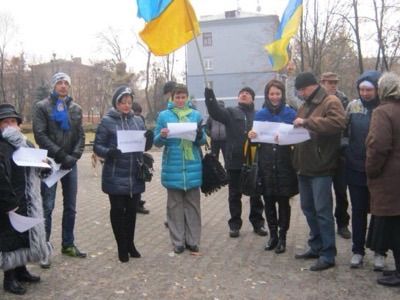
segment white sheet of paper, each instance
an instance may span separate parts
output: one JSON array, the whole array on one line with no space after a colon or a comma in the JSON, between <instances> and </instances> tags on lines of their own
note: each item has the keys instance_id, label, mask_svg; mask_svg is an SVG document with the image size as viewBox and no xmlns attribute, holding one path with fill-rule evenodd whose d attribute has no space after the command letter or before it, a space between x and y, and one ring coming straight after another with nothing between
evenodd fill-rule
<instances>
[{"instance_id":1,"label":"white sheet of paper","mask_svg":"<svg viewBox=\"0 0 400 300\"><path fill-rule=\"evenodd\" d=\"M39 149L26 147L20 147L20 148L13 152L13 159L15 163L19 166L29 167L33 167L50 168L50 165L44 162L46 160L48 151L43 149Z\"/></svg>"},{"instance_id":2,"label":"white sheet of paper","mask_svg":"<svg viewBox=\"0 0 400 300\"><path fill-rule=\"evenodd\" d=\"M26 231L38 224L45 221L44 220L43 218L35 218L23 216L18 214L13 211L12 211L8 213L10 222L14 229L19 232L21 233Z\"/></svg>"},{"instance_id":3,"label":"white sheet of paper","mask_svg":"<svg viewBox=\"0 0 400 300\"><path fill-rule=\"evenodd\" d=\"M185 139L191 141L195 141L197 128L197 123L193 122L188 122L184 123L167 123L167 127L169 131L167 138L178 138Z\"/></svg>"},{"instance_id":4,"label":"white sheet of paper","mask_svg":"<svg viewBox=\"0 0 400 300\"><path fill-rule=\"evenodd\" d=\"M257 133L257 137L251 141L255 142L264 143L270 143L275 144L275 136L278 135L278 145L288 145L300 143L310 139L309 133L306 129L302 128L294 128L294 126L290 124L272 122L264 121L254 121L253 126L253 130Z\"/></svg>"},{"instance_id":5,"label":"white sheet of paper","mask_svg":"<svg viewBox=\"0 0 400 300\"><path fill-rule=\"evenodd\" d=\"M265 143L269 143L274 144L275 142L275 136L279 133L280 123L273 122L255 121L254 120L252 130L256 132L257 136L256 138L252 139L252 142Z\"/></svg>"},{"instance_id":6,"label":"white sheet of paper","mask_svg":"<svg viewBox=\"0 0 400 300\"><path fill-rule=\"evenodd\" d=\"M50 158L48 158L51 162L52 172L48 177L42 180L49 188L53 186L59 180L64 176L72 170L61 170L60 167L61 166L60 164L56 164L54 160Z\"/></svg>"},{"instance_id":7,"label":"white sheet of paper","mask_svg":"<svg viewBox=\"0 0 400 300\"><path fill-rule=\"evenodd\" d=\"M144 152L146 142L146 138L144 136L145 131L141 130L118 130L117 133L117 144L118 144L117 148L121 150L122 153L137 152Z\"/></svg>"},{"instance_id":8,"label":"white sheet of paper","mask_svg":"<svg viewBox=\"0 0 400 300\"><path fill-rule=\"evenodd\" d=\"M307 129L303 128L294 128L288 132L284 132L279 135L279 144L282 145L286 145L297 144L305 141L310 139L310 135Z\"/></svg>"}]
</instances>

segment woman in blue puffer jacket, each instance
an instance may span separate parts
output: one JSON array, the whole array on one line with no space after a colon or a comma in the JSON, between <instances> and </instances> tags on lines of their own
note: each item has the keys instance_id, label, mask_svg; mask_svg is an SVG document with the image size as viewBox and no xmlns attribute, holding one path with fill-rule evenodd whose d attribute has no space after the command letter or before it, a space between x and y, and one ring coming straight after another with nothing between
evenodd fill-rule
<instances>
[{"instance_id":1,"label":"woman in blue puffer jacket","mask_svg":"<svg viewBox=\"0 0 400 300\"><path fill-rule=\"evenodd\" d=\"M206 139L201 125L202 121L201 115L198 111L191 108L191 104L188 98L188 91L186 85L178 84L174 89L171 96L172 101L168 103L168 108L160 113L157 119L154 144L158 147L164 146L161 177L162 184L167 190L168 195L167 202L167 219L170 236L174 249L175 253L179 254L183 252L186 246L191 252L198 252L200 240L201 232L200 189L202 182L201 145L205 143ZM168 138L168 123L197 123L197 130L196 137L194 142L188 140L177 138Z\"/></svg>"},{"instance_id":2,"label":"woman in blue puffer jacket","mask_svg":"<svg viewBox=\"0 0 400 300\"><path fill-rule=\"evenodd\" d=\"M113 106L103 118L97 129L94 144L94 152L99 156L105 158L102 175L102 189L104 193L108 194L111 206L110 213L111 224L117 244L119 260L126 263L129 259L129 256L137 258L141 256L137 250L134 243L134 238L136 218L136 212L140 195L145 189L145 182L136 178L139 168L138 161L142 159L143 152L137 152L123 153L117 147L117 131L124 130L146 130L142 119L134 115L131 109L134 94L130 88L126 86L122 86L117 88L113 95L112 102ZM146 140L145 151L151 148L153 140L153 133L149 130L145 132Z\"/></svg>"}]
</instances>

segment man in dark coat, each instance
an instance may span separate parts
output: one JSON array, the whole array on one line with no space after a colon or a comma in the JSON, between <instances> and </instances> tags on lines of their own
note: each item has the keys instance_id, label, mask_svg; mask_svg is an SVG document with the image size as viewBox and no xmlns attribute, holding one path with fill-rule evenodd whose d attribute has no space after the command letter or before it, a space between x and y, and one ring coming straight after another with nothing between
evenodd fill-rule
<instances>
[{"instance_id":1,"label":"man in dark coat","mask_svg":"<svg viewBox=\"0 0 400 300\"><path fill-rule=\"evenodd\" d=\"M216 100L213 89L205 88L205 102L210 116L215 120L224 124L226 129L226 148L225 167L227 171L229 180L229 208L231 217L228 222L230 229L230 237L235 238L239 236L242 223L241 215L242 209L242 205L241 200L242 194L239 189L240 172L244 159L244 145L247 139L248 132L252 129L254 114L254 103L255 93L250 87L244 87L239 91L238 98L238 106L225 108L221 107ZM262 215L264 207L260 196L254 196L250 198L250 214L249 219L253 226L255 233L261 236L267 235L267 231L264 228L265 221Z\"/></svg>"},{"instance_id":2,"label":"man in dark coat","mask_svg":"<svg viewBox=\"0 0 400 300\"><path fill-rule=\"evenodd\" d=\"M61 180L63 191L62 243L62 253L72 257L86 258L87 254L78 250L74 243L74 230L76 210L76 204L78 180L77 162L81 157L84 149L85 141L84 131L82 125L82 109L69 95L71 80L67 74L60 72L52 76L52 91L49 97L37 102L33 110L33 131L36 142L40 148L48 150L48 156L54 159L56 163L61 164L61 169L70 170ZM52 217L52 213L55 203L57 184L50 187L42 183L42 192L47 240L50 240ZM40 265L44 268L50 267L50 261L43 261Z\"/></svg>"}]
</instances>

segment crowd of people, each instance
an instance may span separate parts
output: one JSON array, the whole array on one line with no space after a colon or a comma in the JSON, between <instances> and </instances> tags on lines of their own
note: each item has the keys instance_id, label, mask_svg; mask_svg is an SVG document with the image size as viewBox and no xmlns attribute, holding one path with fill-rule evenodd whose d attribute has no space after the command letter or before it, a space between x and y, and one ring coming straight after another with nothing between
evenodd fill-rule
<instances>
[{"instance_id":1,"label":"crowd of people","mask_svg":"<svg viewBox=\"0 0 400 300\"><path fill-rule=\"evenodd\" d=\"M352 239L352 255L348 263L351 268L362 267L366 247L374 252L374 271L383 271L377 282L387 286L400 286L400 202L396 194L400 163L400 77L393 73L382 74L376 71L367 71L360 76L356 83L358 98L351 101L338 89L339 76L331 72L324 73L319 80L310 71L295 75L294 64L288 64L288 78L284 81L274 79L265 83L263 108L255 112L255 91L248 86L239 89L236 107L226 107L223 101L218 101L213 89L206 88L204 94L209 117L207 123L189 99L189 91L185 85L169 82L163 87L167 106L158 115L154 131L147 129L133 90L127 86L120 86L114 92L111 100L112 106L102 119L97 129L93 147L95 154L104 159L102 178L102 191L109 196L110 208L110 221L120 262L125 263L130 259L142 257L134 242L137 212L148 213L140 196L145 190L145 181L142 176L143 151L130 152L120 150L118 140L119 133L125 131L142 131L145 152L153 146L163 148L161 172L161 183L167 189L166 210L166 223L174 253L180 254L187 250L196 255L200 250L202 224L201 220L202 148L207 143L207 134L211 140L211 151L217 158L221 150L228 177L229 237L239 238L242 225L242 205L241 174L246 150L256 153L258 169L256 187L250 198L250 222L256 235L267 237L265 250L281 254L285 252L291 213L290 199L299 193L301 208L309 228L308 250L295 255L295 259L315 259L310 271L322 271L335 266L336 249L335 218L338 234L345 239ZM53 247L50 241L53 209L55 204L57 184L50 186L40 181L50 175L50 169L20 166L13 160L13 153L21 147L34 147L21 132L22 117L11 104L0 104L0 267L4 272L3 286L5 291L16 294L24 294L26 289L22 282L39 282L41 278L28 272L25 264L38 262L43 268L50 268ZM32 113L33 132L36 144L47 151L48 163L68 172L61 179L63 203L61 253L71 257L84 258L88 255L77 248L74 235L78 180L77 161L81 158L85 144L85 136L82 124L82 109L70 96L71 78L60 71L51 78L52 88L50 95L34 105ZM279 135L274 136L274 143L252 142L260 133L253 127L254 121L281 123L308 130L310 139L293 145L279 145ZM22 232L16 231L9 218L15 213L34 218L43 217L46 221ZM193 138L172 137L169 123L194 123ZM393 254L396 270L385 270L385 258L390 249ZM352 214L348 214L348 189ZM333 194L332 189L335 193L335 211ZM267 231L263 211L266 217Z\"/></svg>"}]
</instances>

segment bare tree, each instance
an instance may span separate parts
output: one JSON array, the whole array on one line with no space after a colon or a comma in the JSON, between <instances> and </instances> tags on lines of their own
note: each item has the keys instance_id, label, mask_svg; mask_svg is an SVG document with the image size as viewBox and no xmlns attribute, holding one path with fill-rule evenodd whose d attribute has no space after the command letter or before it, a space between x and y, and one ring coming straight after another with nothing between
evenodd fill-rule
<instances>
[{"instance_id":1,"label":"bare tree","mask_svg":"<svg viewBox=\"0 0 400 300\"><path fill-rule=\"evenodd\" d=\"M0 14L0 103L6 102L6 95L5 82L4 78L7 61L7 54L6 52L9 45L13 38L16 33L16 27L13 19L10 15L6 14Z\"/></svg>"},{"instance_id":2,"label":"bare tree","mask_svg":"<svg viewBox=\"0 0 400 300\"><path fill-rule=\"evenodd\" d=\"M123 43L119 33L117 30L109 26L105 32L101 32L97 34L97 38L100 42L101 48L104 47L106 48L100 50L105 51L112 56L111 61L115 64L122 62L128 57L133 49L131 46L125 47L124 48Z\"/></svg>"},{"instance_id":3,"label":"bare tree","mask_svg":"<svg viewBox=\"0 0 400 300\"><path fill-rule=\"evenodd\" d=\"M400 43L399 37L400 31L400 27L397 22L393 22L400 12L400 0L373 0L374 15L372 20L375 24L378 47L376 63L375 68L383 71L387 71L391 69L393 63L397 62Z\"/></svg>"},{"instance_id":4,"label":"bare tree","mask_svg":"<svg viewBox=\"0 0 400 300\"><path fill-rule=\"evenodd\" d=\"M343 1L339 0L334 3L327 1L323 6L316 0L308 0L305 4L300 36L300 58L301 70L307 69L312 71L316 76L320 75L323 68L324 57L328 55L333 45L329 42L335 39L338 33L343 31L345 27L342 19L337 14L341 12L343 6L339 4Z\"/></svg>"}]
</instances>

